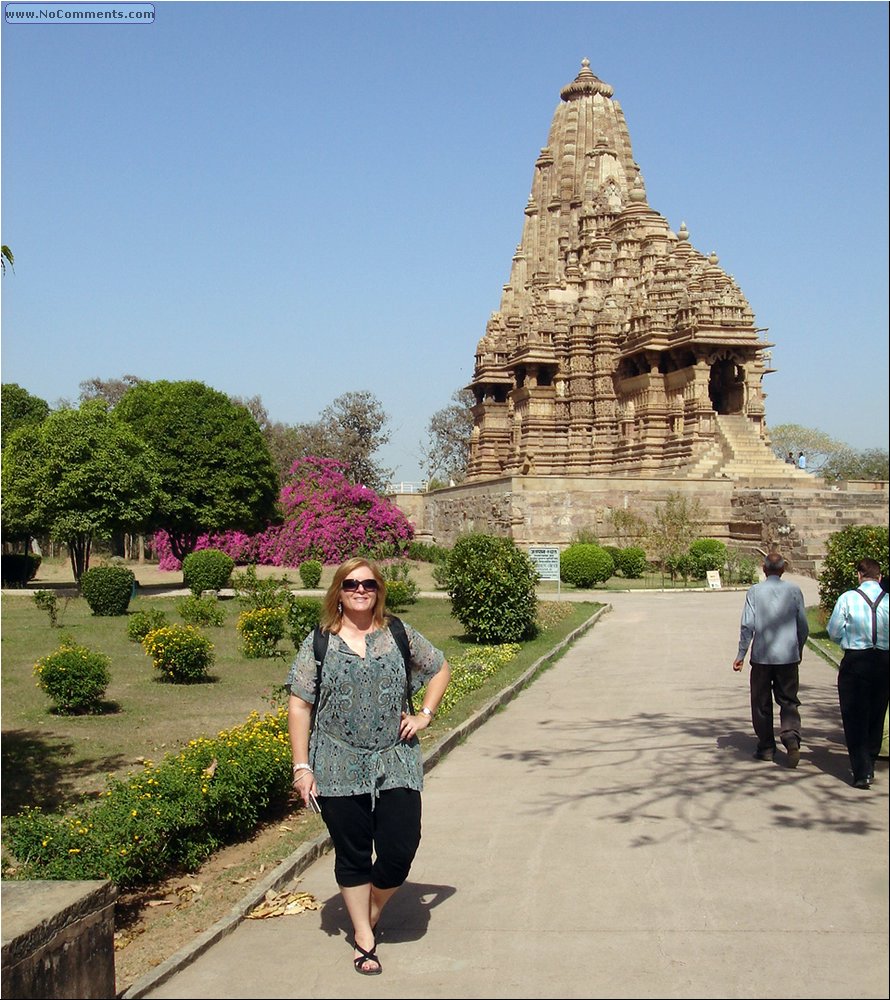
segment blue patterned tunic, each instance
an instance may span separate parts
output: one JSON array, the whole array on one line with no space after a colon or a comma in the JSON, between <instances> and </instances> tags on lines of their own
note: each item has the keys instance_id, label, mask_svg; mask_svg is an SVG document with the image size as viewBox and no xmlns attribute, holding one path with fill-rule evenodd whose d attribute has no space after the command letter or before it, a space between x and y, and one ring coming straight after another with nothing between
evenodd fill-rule
<instances>
[{"instance_id":1,"label":"blue patterned tunic","mask_svg":"<svg viewBox=\"0 0 890 1000\"><path fill-rule=\"evenodd\" d=\"M417 737L407 742L398 740L400 720L405 701L406 681L405 661L388 627L367 634L365 658L360 657L337 635L331 633L322 671L321 689L310 739L310 760L320 796L376 795L381 790L400 787L423 790L422 755ZM440 670L445 655L405 622L411 656L411 690L412 696ZM316 702L316 667L312 632L302 644L292 664L286 682L291 693L311 704Z\"/></svg>"}]
</instances>

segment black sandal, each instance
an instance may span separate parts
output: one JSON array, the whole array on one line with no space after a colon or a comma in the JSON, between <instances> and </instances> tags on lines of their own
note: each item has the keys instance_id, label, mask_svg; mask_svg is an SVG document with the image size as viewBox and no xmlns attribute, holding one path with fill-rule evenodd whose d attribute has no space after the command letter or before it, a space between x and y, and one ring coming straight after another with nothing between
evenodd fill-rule
<instances>
[{"instance_id":1,"label":"black sandal","mask_svg":"<svg viewBox=\"0 0 890 1000\"><path fill-rule=\"evenodd\" d=\"M359 957L354 958L354 967L356 972L362 975L372 976L377 975L382 973L382 966L375 952L376 942L370 952L366 951L354 941L354 948L361 953ZM366 969L362 967L365 961L375 962L377 967L372 969Z\"/></svg>"}]
</instances>

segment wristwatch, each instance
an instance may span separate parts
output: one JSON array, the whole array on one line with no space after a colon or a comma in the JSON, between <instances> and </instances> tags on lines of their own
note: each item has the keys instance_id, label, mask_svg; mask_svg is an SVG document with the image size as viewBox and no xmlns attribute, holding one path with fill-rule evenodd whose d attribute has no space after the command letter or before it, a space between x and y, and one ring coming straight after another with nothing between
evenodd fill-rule
<instances>
[{"instance_id":1,"label":"wristwatch","mask_svg":"<svg viewBox=\"0 0 890 1000\"><path fill-rule=\"evenodd\" d=\"M431 721L436 717L432 710L425 706L421 710L421 714L427 716Z\"/></svg>"}]
</instances>

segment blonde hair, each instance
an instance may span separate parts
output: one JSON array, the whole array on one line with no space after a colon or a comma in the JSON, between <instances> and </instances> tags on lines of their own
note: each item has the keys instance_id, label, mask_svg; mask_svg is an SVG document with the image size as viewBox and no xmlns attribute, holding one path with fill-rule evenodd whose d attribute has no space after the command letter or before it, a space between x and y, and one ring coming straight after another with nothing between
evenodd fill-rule
<instances>
[{"instance_id":1,"label":"blonde hair","mask_svg":"<svg viewBox=\"0 0 890 1000\"><path fill-rule=\"evenodd\" d=\"M373 624L380 629L386 624L387 618L386 607L386 587L384 578L376 565L364 558L356 557L341 564L337 569L324 599L320 619L320 627L325 631L336 634L340 631L342 620L342 605L340 599L342 581L351 575L357 568L364 567L368 569L378 584L375 604L373 610Z\"/></svg>"}]
</instances>

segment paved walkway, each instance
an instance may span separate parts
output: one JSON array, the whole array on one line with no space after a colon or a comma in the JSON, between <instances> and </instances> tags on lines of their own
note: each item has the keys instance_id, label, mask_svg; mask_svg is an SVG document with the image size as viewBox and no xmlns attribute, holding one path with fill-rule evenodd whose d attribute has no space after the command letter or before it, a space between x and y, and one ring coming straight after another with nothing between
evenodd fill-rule
<instances>
[{"instance_id":1,"label":"paved walkway","mask_svg":"<svg viewBox=\"0 0 890 1000\"><path fill-rule=\"evenodd\" d=\"M754 761L748 702L748 673L732 673L742 592L610 595L612 609L549 670L439 762L428 775L424 800L424 837L411 878L384 914L379 946L384 975L360 979L352 969L346 917L333 879L331 855L322 856L288 885L313 894L323 907L297 916L235 922L233 930L164 981L144 981L126 995L159 998L419 997L428 998L887 998L888 992L888 769L879 762L876 786L866 792L850 786L832 666L808 649L801 667L804 743L799 769ZM817 601L814 581L798 579L810 604Z\"/></svg>"}]
</instances>

